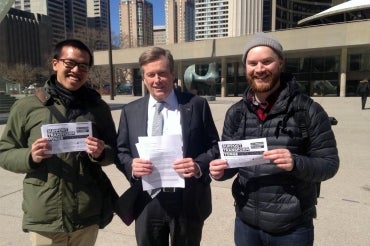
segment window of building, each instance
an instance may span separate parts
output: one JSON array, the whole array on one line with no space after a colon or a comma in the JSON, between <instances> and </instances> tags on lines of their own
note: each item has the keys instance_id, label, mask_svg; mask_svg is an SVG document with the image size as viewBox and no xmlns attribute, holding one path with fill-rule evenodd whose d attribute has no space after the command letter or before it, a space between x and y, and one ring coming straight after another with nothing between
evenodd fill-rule
<instances>
[{"instance_id":1,"label":"window of building","mask_svg":"<svg viewBox=\"0 0 370 246\"><path fill-rule=\"evenodd\" d=\"M339 92L339 79L338 75L339 69L339 63L340 59L339 56L329 56L325 57L315 57L293 58L287 58L286 63L285 70L290 73L293 74L299 86L301 91L306 94L312 96L338 96Z\"/></svg>"},{"instance_id":2,"label":"window of building","mask_svg":"<svg viewBox=\"0 0 370 246\"><path fill-rule=\"evenodd\" d=\"M366 72L370 71L370 53L366 53L364 54L353 54L349 55L348 64L349 71L361 71Z\"/></svg>"}]
</instances>

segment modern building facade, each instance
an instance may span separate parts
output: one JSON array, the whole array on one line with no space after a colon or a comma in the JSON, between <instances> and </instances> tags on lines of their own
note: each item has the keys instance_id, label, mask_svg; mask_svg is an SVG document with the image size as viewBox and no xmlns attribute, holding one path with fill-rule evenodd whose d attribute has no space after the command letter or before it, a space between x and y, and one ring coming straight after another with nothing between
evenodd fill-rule
<instances>
[{"instance_id":1,"label":"modern building facade","mask_svg":"<svg viewBox=\"0 0 370 246\"><path fill-rule=\"evenodd\" d=\"M334 23L328 25L310 26L302 28L295 28L270 32L274 36L281 42L284 48L286 61L286 71L294 74L302 90L310 96L354 96L357 83L364 78L370 78L370 35L365 30L370 30L370 19L364 19L350 22ZM247 84L244 76L245 72L241 60L244 47L252 35L244 35L244 36L215 39L164 46L174 55L176 71L176 75L181 83L185 69L192 64L207 64L215 61L219 64L221 81L216 87L216 94L222 96L228 96L241 95ZM113 64L138 69L137 58L145 48L131 50L122 49L113 51ZM108 59L108 52L101 51L94 54L96 65L105 65Z\"/></svg>"},{"instance_id":2,"label":"modern building facade","mask_svg":"<svg viewBox=\"0 0 370 246\"><path fill-rule=\"evenodd\" d=\"M86 42L88 37L87 36L88 32L87 27L88 27L87 14L87 6L86 4L87 0L72 1L68 0L64 0L65 4L65 9L64 9L66 29L67 34L67 38L74 38L85 41ZM49 1L49 4L51 4L57 1Z\"/></svg>"},{"instance_id":3,"label":"modern building facade","mask_svg":"<svg viewBox=\"0 0 370 246\"><path fill-rule=\"evenodd\" d=\"M346 91L340 93L349 96L355 96L357 84L361 80L370 78L370 44L363 46L356 46L348 48L342 48L340 55L338 52L333 54L333 51L325 51L324 59L319 60L319 58L311 57L305 59L304 64L301 69L297 69L297 59L295 62L296 71L297 77L315 78L326 76L328 81L336 81L337 77L336 71L341 71L341 81L346 80ZM370 0L354 0L350 1L335 1L338 3L343 2L326 10L298 21L298 26L304 28L313 27L319 25L332 25L350 23L361 25L363 21L370 19ZM355 37L348 35L349 36L341 37L350 40ZM322 70L326 70L325 75L319 75ZM312 83L307 82L305 86L312 86ZM347 70L344 74L343 70ZM361 35L359 32L357 35ZM307 71L310 67L311 69Z\"/></svg>"},{"instance_id":4,"label":"modern building facade","mask_svg":"<svg viewBox=\"0 0 370 246\"><path fill-rule=\"evenodd\" d=\"M65 18L65 4L64 0L62 1L54 1L52 2L48 0L16 0L13 6L14 8L18 9L32 13L35 13L49 16L51 21L52 43L54 45L67 37L67 32Z\"/></svg>"},{"instance_id":5,"label":"modern building facade","mask_svg":"<svg viewBox=\"0 0 370 246\"><path fill-rule=\"evenodd\" d=\"M108 0L88 0L86 3L87 11L88 25L90 33L88 35L94 36L95 44L94 50L101 50L108 49L109 30L108 29L109 24L108 7Z\"/></svg>"},{"instance_id":6,"label":"modern building facade","mask_svg":"<svg viewBox=\"0 0 370 246\"><path fill-rule=\"evenodd\" d=\"M336 5L331 8L321 12L298 21L298 26L305 26L325 24L335 23L346 22L361 20L366 19L370 19L370 0L352 0Z\"/></svg>"},{"instance_id":7,"label":"modern building facade","mask_svg":"<svg viewBox=\"0 0 370 246\"><path fill-rule=\"evenodd\" d=\"M166 39L166 43L169 44L179 43L193 41L195 38L195 13L194 0L165 0L165 7Z\"/></svg>"},{"instance_id":8,"label":"modern building facade","mask_svg":"<svg viewBox=\"0 0 370 246\"><path fill-rule=\"evenodd\" d=\"M196 0L195 3L195 40L203 40L207 39L227 37L229 28L228 22L229 12L229 0Z\"/></svg>"},{"instance_id":9,"label":"modern building facade","mask_svg":"<svg viewBox=\"0 0 370 246\"><path fill-rule=\"evenodd\" d=\"M247 1L229 0L229 17L228 21L229 31L228 36L232 37L251 34L262 31L269 31L282 30L297 27L298 21L323 11L335 5L345 2L345 0L328 0L316 1L294 0L253 0Z\"/></svg>"},{"instance_id":10,"label":"modern building facade","mask_svg":"<svg viewBox=\"0 0 370 246\"><path fill-rule=\"evenodd\" d=\"M36 67L45 66L47 59L51 55L52 46L50 42L52 36L51 29L51 22L48 16L40 14L35 14L11 8L8 13L0 24L0 63L10 66L17 64L25 64Z\"/></svg>"},{"instance_id":11,"label":"modern building facade","mask_svg":"<svg viewBox=\"0 0 370 246\"><path fill-rule=\"evenodd\" d=\"M233 37L251 34L262 31L263 22L262 17L262 13L265 5L264 5L263 1L259 0L239 1L241 0L229 0L229 4L228 11L229 9L228 22L228 37Z\"/></svg>"},{"instance_id":12,"label":"modern building facade","mask_svg":"<svg viewBox=\"0 0 370 246\"><path fill-rule=\"evenodd\" d=\"M51 24L52 40L53 45L67 38L77 38L83 41L87 42L87 15L86 0L73 1L67 0L60 0L56 1L52 0L15 0L13 7L22 10L33 13L38 14L46 15L50 17Z\"/></svg>"},{"instance_id":13,"label":"modern building facade","mask_svg":"<svg viewBox=\"0 0 370 246\"><path fill-rule=\"evenodd\" d=\"M153 8L152 3L144 0L121 0L119 6L120 24L120 28L121 48L131 48L147 46L153 45Z\"/></svg>"},{"instance_id":14,"label":"modern building facade","mask_svg":"<svg viewBox=\"0 0 370 246\"><path fill-rule=\"evenodd\" d=\"M323 11L330 8L336 3L333 2L340 2L333 0L310 1L300 0L280 0L270 1L264 0L264 2L266 9L264 13L264 17L271 20L270 26L267 20L262 30L268 31L275 30L281 30L296 27L298 21L307 17ZM271 5L271 11L272 12L268 13L269 5ZM270 17L275 16L272 18Z\"/></svg>"},{"instance_id":15,"label":"modern building facade","mask_svg":"<svg viewBox=\"0 0 370 246\"><path fill-rule=\"evenodd\" d=\"M165 26L154 26L153 31L154 45L156 46L161 45L165 45L166 43L166 30Z\"/></svg>"}]
</instances>

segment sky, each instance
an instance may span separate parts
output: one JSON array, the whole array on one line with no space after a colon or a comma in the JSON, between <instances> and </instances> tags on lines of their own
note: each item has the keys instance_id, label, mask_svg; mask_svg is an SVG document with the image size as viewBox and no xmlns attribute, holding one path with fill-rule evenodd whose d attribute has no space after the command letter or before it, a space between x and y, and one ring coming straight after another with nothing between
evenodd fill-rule
<instances>
[{"instance_id":1,"label":"sky","mask_svg":"<svg viewBox=\"0 0 370 246\"><path fill-rule=\"evenodd\" d=\"M153 5L153 16L154 14L153 20L153 24L156 25L165 25L164 4L164 0L149 0L148 2L152 3ZM119 4L120 0L111 0L110 3L111 24L111 28L114 33L114 34L119 35Z\"/></svg>"}]
</instances>

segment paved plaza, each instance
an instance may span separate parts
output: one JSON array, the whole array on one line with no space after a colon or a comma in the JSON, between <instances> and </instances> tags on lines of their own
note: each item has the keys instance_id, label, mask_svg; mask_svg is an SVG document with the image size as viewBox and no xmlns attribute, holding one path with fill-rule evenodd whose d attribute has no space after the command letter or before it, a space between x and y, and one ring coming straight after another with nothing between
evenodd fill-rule
<instances>
[{"instance_id":1,"label":"paved plaza","mask_svg":"<svg viewBox=\"0 0 370 246\"><path fill-rule=\"evenodd\" d=\"M325 108L329 115L335 117L339 123L333 127L336 136L340 158L340 169L334 178L322 183L321 188L321 196L318 200L318 218L314 220L315 228L315 246L370 246L370 122L370 106L361 111L360 98L356 97L343 98L335 97L316 97L312 98ZM30 245L28 235L21 230L22 216L21 204L22 200L22 182L24 175L9 172L0 168L0 229L0 246L11 246ZM233 246L233 224L235 215L231 193L231 180L222 182L212 182L213 212L205 223L203 233L202 246ZM111 224L99 232L96 246L111 246L120 245L131 246L135 245L134 225L125 226L116 215ZM215 101L211 101L210 104L215 123L221 136L224 117L226 111L230 105L240 99L233 97L221 98L217 97ZM120 195L128 188L128 183L123 175L112 165L104 168ZM109 96L104 96L107 103L114 104L112 114L117 127L120 114L119 105L140 98L121 94L111 101ZM1 134L5 125L0 125Z\"/></svg>"}]
</instances>

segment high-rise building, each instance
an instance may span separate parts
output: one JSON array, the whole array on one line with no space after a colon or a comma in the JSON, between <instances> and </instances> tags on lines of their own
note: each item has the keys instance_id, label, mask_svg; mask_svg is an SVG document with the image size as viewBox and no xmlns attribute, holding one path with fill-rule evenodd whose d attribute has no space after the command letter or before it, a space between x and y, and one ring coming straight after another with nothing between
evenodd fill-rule
<instances>
[{"instance_id":1,"label":"high-rise building","mask_svg":"<svg viewBox=\"0 0 370 246\"><path fill-rule=\"evenodd\" d=\"M229 28L228 24L229 8L229 0L213 0L203 1L197 0L199 1L195 1L195 40L202 40L206 39L227 37Z\"/></svg>"},{"instance_id":2,"label":"high-rise building","mask_svg":"<svg viewBox=\"0 0 370 246\"><path fill-rule=\"evenodd\" d=\"M191 41L195 40L195 13L194 0L165 0L165 9L166 17L165 15L166 23L166 43L169 44L185 42Z\"/></svg>"},{"instance_id":3,"label":"high-rise building","mask_svg":"<svg viewBox=\"0 0 370 246\"><path fill-rule=\"evenodd\" d=\"M52 33L52 44L54 45L58 42L66 38L67 34L65 17L65 2L63 1L36 0L15 0L13 7L17 9L23 10L28 12L41 14L46 15L50 17Z\"/></svg>"},{"instance_id":4,"label":"high-rise building","mask_svg":"<svg viewBox=\"0 0 370 246\"><path fill-rule=\"evenodd\" d=\"M93 36L95 41L94 49L101 50L108 49L108 44L109 32L108 28L109 24L108 7L108 0L89 0L85 3L87 3L87 9L88 25L89 29L88 34L89 36Z\"/></svg>"},{"instance_id":5,"label":"high-rise building","mask_svg":"<svg viewBox=\"0 0 370 246\"><path fill-rule=\"evenodd\" d=\"M86 0L72 1L68 0L64 0L65 4L65 19L67 35L67 38L74 38L82 40L86 42L87 40L87 15ZM56 2L54 1L49 1L51 5L51 2Z\"/></svg>"},{"instance_id":6,"label":"high-rise building","mask_svg":"<svg viewBox=\"0 0 370 246\"><path fill-rule=\"evenodd\" d=\"M262 13L264 6L266 7L261 0L250 0L246 1L234 0L229 0L229 6L228 11L229 9L228 22L228 36L233 37L251 34L258 32L262 30L263 22L261 13Z\"/></svg>"},{"instance_id":7,"label":"high-rise building","mask_svg":"<svg viewBox=\"0 0 370 246\"><path fill-rule=\"evenodd\" d=\"M126 48L141 47L153 45L153 7L151 3L147 1L143 0L121 0L119 10L120 8L120 38L122 48Z\"/></svg>"},{"instance_id":8,"label":"high-rise building","mask_svg":"<svg viewBox=\"0 0 370 246\"><path fill-rule=\"evenodd\" d=\"M325 10L339 3L345 2L345 0L328 0L316 1L294 0L250 0L246 1L236 0L195 0L195 39L198 40L213 38L228 37L238 36L251 34L262 31L271 31L292 28L296 27L298 21L307 17Z\"/></svg>"},{"instance_id":9,"label":"high-rise building","mask_svg":"<svg viewBox=\"0 0 370 246\"><path fill-rule=\"evenodd\" d=\"M165 26L154 26L153 31L153 35L154 43L152 44L157 45L165 45L166 43L166 30Z\"/></svg>"},{"instance_id":10,"label":"high-rise building","mask_svg":"<svg viewBox=\"0 0 370 246\"><path fill-rule=\"evenodd\" d=\"M0 63L8 65L25 64L36 67L40 67L45 65L49 56L50 58L52 48L50 42L51 34L50 29L51 23L49 17L41 14L35 14L20 10L11 8L8 13L0 24Z\"/></svg>"},{"instance_id":11,"label":"high-rise building","mask_svg":"<svg viewBox=\"0 0 370 246\"><path fill-rule=\"evenodd\" d=\"M28 12L41 14L49 16L51 21L52 41L53 45L67 38L77 38L82 40L86 42L87 34L86 36L87 19L86 4L86 0L73 1L67 0L60 0L56 1L52 0L15 0L13 7L17 9L23 10Z\"/></svg>"}]
</instances>

